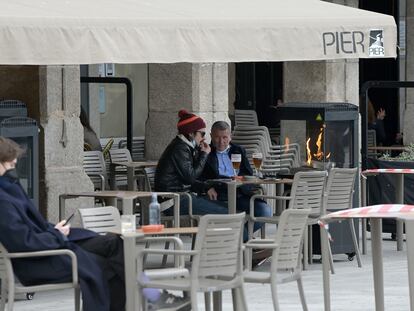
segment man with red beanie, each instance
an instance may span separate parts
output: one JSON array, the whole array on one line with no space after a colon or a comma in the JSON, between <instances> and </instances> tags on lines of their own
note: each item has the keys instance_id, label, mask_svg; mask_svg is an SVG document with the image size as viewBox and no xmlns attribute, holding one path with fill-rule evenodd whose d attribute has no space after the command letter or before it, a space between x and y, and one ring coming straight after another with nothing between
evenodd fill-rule
<instances>
[{"instance_id":1,"label":"man with red beanie","mask_svg":"<svg viewBox=\"0 0 414 311\"><path fill-rule=\"evenodd\" d=\"M197 191L198 180L202 173L211 149L209 145L204 140L206 124L202 118L185 110L180 110L178 114L179 120L177 124L178 134L167 147L161 156L156 169L155 178L155 190L161 192L189 192L192 197L192 203L193 213L197 215L212 214L228 214L227 207L219 202L214 202L205 197L195 195L192 191ZM180 203L180 213L185 215L189 213L188 209L189 205L187 196L181 196ZM172 214L172 207L166 211L166 214ZM204 188L201 185L200 189Z\"/></svg>"}]
</instances>

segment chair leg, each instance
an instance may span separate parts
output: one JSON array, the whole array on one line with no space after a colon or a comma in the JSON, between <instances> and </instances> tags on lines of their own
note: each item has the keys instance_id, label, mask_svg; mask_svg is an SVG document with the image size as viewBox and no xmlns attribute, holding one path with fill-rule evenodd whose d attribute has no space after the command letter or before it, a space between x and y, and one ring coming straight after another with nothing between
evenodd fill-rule
<instances>
[{"instance_id":1,"label":"chair leg","mask_svg":"<svg viewBox=\"0 0 414 311\"><path fill-rule=\"evenodd\" d=\"M205 310L207 311L211 311L211 292L206 292L204 293L205 305Z\"/></svg>"},{"instance_id":2,"label":"chair leg","mask_svg":"<svg viewBox=\"0 0 414 311\"><path fill-rule=\"evenodd\" d=\"M359 269L360 268L362 267L362 266L360 253L358 244L356 236L354 224L353 219L349 219L349 223L352 237L354 248L356 255Z\"/></svg>"},{"instance_id":3,"label":"chair leg","mask_svg":"<svg viewBox=\"0 0 414 311\"><path fill-rule=\"evenodd\" d=\"M192 286L190 293L191 297L191 310L194 311L198 311L198 305L197 296L197 292L196 287Z\"/></svg>"},{"instance_id":4,"label":"chair leg","mask_svg":"<svg viewBox=\"0 0 414 311\"><path fill-rule=\"evenodd\" d=\"M5 308L6 302L7 288L7 284L5 279L2 279L1 282L1 289L0 310L3 311Z\"/></svg>"},{"instance_id":5,"label":"chair leg","mask_svg":"<svg viewBox=\"0 0 414 311\"><path fill-rule=\"evenodd\" d=\"M301 277L300 276L297 280L297 284L299 293L302 306L303 311L307 311L308 310L307 306L304 292L303 285Z\"/></svg>"},{"instance_id":6,"label":"chair leg","mask_svg":"<svg viewBox=\"0 0 414 311\"><path fill-rule=\"evenodd\" d=\"M334 267L333 257L332 252L331 246L329 241L328 240L327 247L328 247L329 259L331 274L335 274Z\"/></svg>"},{"instance_id":7,"label":"chair leg","mask_svg":"<svg viewBox=\"0 0 414 311\"><path fill-rule=\"evenodd\" d=\"M15 294L14 282L7 281L8 288L7 309L7 311L11 311L13 310Z\"/></svg>"},{"instance_id":8,"label":"chair leg","mask_svg":"<svg viewBox=\"0 0 414 311\"><path fill-rule=\"evenodd\" d=\"M303 250L303 270L307 270L308 268L308 234L308 230L309 229L305 228L304 233Z\"/></svg>"},{"instance_id":9,"label":"chair leg","mask_svg":"<svg viewBox=\"0 0 414 311\"><path fill-rule=\"evenodd\" d=\"M74 290L75 306L75 311L80 311L80 289L78 285Z\"/></svg>"},{"instance_id":10,"label":"chair leg","mask_svg":"<svg viewBox=\"0 0 414 311\"><path fill-rule=\"evenodd\" d=\"M279 311L280 309L278 300L277 287L277 283L275 278L272 278L270 286L271 286L271 290L273 305L274 311Z\"/></svg>"},{"instance_id":11,"label":"chair leg","mask_svg":"<svg viewBox=\"0 0 414 311\"><path fill-rule=\"evenodd\" d=\"M308 241L309 244L308 249L308 261L310 265L313 263L313 227L314 226L310 225L308 227L309 232Z\"/></svg>"},{"instance_id":12,"label":"chair leg","mask_svg":"<svg viewBox=\"0 0 414 311\"><path fill-rule=\"evenodd\" d=\"M239 295L239 301L238 301L239 303L240 301L242 308L238 310L247 311L248 311L247 301L246 297L243 283L242 282L239 288L238 287Z\"/></svg>"},{"instance_id":13,"label":"chair leg","mask_svg":"<svg viewBox=\"0 0 414 311\"><path fill-rule=\"evenodd\" d=\"M254 222L249 218L248 221L248 240L251 240L253 237Z\"/></svg>"}]
</instances>

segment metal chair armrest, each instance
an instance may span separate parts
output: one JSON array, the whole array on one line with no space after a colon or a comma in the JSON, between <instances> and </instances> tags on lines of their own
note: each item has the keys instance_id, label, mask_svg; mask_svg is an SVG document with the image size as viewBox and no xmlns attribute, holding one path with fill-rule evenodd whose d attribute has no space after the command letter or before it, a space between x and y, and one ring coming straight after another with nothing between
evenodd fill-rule
<instances>
[{"instance_id":1,"label":"metal chair armrest","mask_svg":"<svg viewBox=\"0 0 414 311\"><path fill-rule=\"evenodd\" d=\"M65 255L70 257L72 262L72 280L73 284L78 284L78 269L77 258L74 252L68 249L61 249L57 250L50 250L31 252L25 252L7 253L2 255L7 258L24 258L37 257L54 256Z\"/></svg>"},{"instance_id":2,"label":"metal chair armrest","mask_svg":"<svg viewBox=\"0 0 414 311\"><path fill-rule=\"evenodd\" d=\"M265 199L284 200L290 200L293 198L289 196L274 196L258 194L254 194L250 199L250 212L249 216L254 222L256 218L254 215L254 202L255 200L260 198Z\"/></svg>"}]
</instances>

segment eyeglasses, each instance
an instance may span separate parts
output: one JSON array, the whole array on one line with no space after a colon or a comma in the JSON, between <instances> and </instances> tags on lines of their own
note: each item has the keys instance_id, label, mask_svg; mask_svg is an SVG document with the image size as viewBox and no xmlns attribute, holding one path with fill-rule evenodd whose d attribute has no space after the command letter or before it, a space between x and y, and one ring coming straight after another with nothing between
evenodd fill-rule
<instances>
[{"instance_id":1,"label":"eyeglasses","mask_svg":"<svg viewBox=\"0 0 414 311\"><path fill-rule=\"evenodd\" d=\"M204 138L206 134L206 132L202 131L195 131L199 133L200 133L201 137Z\"/></svg>"}]
</instances>

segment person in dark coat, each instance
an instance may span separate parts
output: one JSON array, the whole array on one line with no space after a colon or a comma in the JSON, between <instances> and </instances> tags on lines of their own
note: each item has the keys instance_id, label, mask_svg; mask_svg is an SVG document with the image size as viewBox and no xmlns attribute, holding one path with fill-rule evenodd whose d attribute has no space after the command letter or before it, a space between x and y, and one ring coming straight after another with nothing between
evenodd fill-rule
<instances>
[{"instance_id":1,"label":"person in dark coat","mask_svg":"<svg viewBox=\"0 0 414 311\"><path fill-rule=\"evenodd\" d=\"M214 214L229 214L226 205L208 200L208 198L193 194L203 189L203 185L199 180L203 171L208 155L212 149L204 140L206 124L202 118L185 110L180 110L178 114L180 119L177 125L178 134L166 148L158 162L155 175L155 191L163 192L186 192L191 193L193 213L197 215ZM180 213L185 215L189 213L189 205L187 196L180 196ZM164 212L168 215L172 215L173 209L171 208Z\"/></svg>"},{"instance_id":2,"label":"person in dark coat","mask_svg":"<svg viewBox=\"0 0 414 311\"><path fill-rule=\"evenodd\" d=\"M123 247L122 239L115 235L100 236L91 231L79 228L72 228L63 221L53 225L45 220L26 194L19 182L15 167L18 157L24 152L16 143L4 137L0 137L0 241L9 252L26 252L61 249L70 249L76 254L78 265L78 271L83 303L83 311L90 311L125 310L125 297ZM71 280L71 261L69 257L61 255L48 257L17 259L12 259L14 272L24 285L35 285L45 283L56 283L67 282Z\"/></svg>"},{"instance_id":3,"label":"person in dark coat","mask_svg":"<svg viewBox=\"0 0 414 311\"><path fill-rule=\"evenodd\" d=\"M208 156L206 164L203 171L202 177L204 180L233 177L235 174L231 160L231 154L241 154L241 161L238 176L251 176L253 172L248 159L244 148L238 145L231 143L231 134L230 125L224 121L216 121L211 128L211 148L212 150ZM244 185L238 188L236 202L237 211L250 213L250 198L255 192L255 187L250 185ZM211 184L207 192L209 198L214 201L227 202L227 186L219 184ZM255 201L255 216L260 217L268 217L272 216L272 208L264 201L259 199ZM263 224L256 223L253 230L258 230Z\"/></svg>"}]
</instances>

